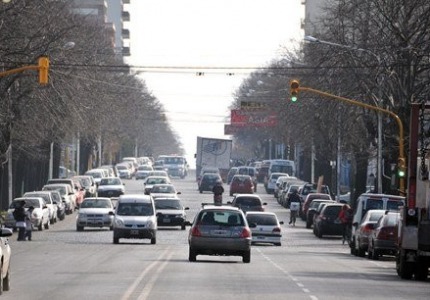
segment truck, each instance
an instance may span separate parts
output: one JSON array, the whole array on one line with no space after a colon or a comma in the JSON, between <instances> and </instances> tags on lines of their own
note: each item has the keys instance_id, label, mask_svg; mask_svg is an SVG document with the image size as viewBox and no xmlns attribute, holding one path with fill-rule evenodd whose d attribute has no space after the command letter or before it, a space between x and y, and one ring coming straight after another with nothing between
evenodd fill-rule
<instances>
[{"instance_id":1,"label":"truck","mask_svg":"<svg viewBox=\"0 0 430 300\"><path fill-rule=\"evenodd\" d=\"M196 159L196 180L198 180L201 173L204 168L218 168L222 179L225 183L227 180L227 175L230 168L231 157L232 147L232 140L228 139L223 139L203 137L197 136L197 149L195 157Z\"/></svg>"},{"instance_id":2,"label":"truck","mask_svg":"<svg viewBox=\"0 0 430 300\"><path fill-rule=\"evenodd\" d=\"M417 280L427 280L430 266L430 194L429 167L429 159L427 155L426 142L426 132L424 132L426 116L430 110L430 105L424 104L412 103L411 108L409 148L409 162L407 172L408 182L407 191L406 204L401 211L398 235L398 247L396 257L396 270L399 277L403 279L410 279L413 277ZM419 143L421 147L418 149Z\"/></svg>"}]
</instances>

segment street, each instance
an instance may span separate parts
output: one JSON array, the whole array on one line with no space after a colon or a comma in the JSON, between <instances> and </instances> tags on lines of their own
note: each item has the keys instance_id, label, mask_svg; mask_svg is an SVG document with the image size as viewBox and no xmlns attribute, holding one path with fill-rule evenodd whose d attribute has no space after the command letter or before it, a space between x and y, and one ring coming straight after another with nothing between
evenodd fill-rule
<instances>
[{"instance_id":1,"label":"street","mask_svg":"<svg viewBox=\"0 0 430 300\"><path fill-rule=\"evenodd\" d=\"M310 230L305 228L305 223L299 220L295 228L288 225L289 212L278 204L274 197L265 193L263 186L259 183L258 192L267 204L266 210L276 212L279 219L285 223L282 227L282 246L262 245L252 246L251 264L243 264L241 257L219 257L199 255L195 264L188 261L187 230L158 228L157 245L151 245L149 240L121 240L120 245L113 245L113 233L107 229L86 229L82 232L76 232L75 217L76 213L55 224L48 230L33 233L33 242L16 242L16 232L10 239L12 251L11 274L11 290L3 293L2 299L173 299L281 299L428 299L430 294L430 282L402 280L396 275L394 257L384 257L377 261L351 256L348 245L342 245L340 237L317 239ZM202 202L212 202L212 193L199 193L193 175L183 179L173 179L184 205L189 207L188 218L191 222ZM143 180L124 180L127 193L143 193ZM225 184L224 202L228 201L228 188Z\"/></svg>"}]
</instances>

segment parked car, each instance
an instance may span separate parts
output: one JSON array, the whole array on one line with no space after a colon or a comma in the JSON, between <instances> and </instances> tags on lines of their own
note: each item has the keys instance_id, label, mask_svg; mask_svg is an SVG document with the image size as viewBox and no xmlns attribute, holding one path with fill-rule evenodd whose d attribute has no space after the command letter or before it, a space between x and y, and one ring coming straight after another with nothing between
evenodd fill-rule
<instances>
[{"instance_id":1,"label":"parked car","mask_svg":"<svg viewBox=\"0 0 430 300\"><path fill-rule=\"evenodd\" d=\"M271 212L254 212L248 211L246 214L246 218L249 225L251 229L252 235L252 244L259 243L268 243L273 244L277 246L281 246L281 240L282 236L281 229L281 225L285 223L279 221L276 214Z\"/></svg>"},{"instance_id":2,"label":"parked car","mask_svg":"<svg viewBox=\"0 0 430 300\"><path fill-rule=\"evenodd\" d=\"M111 199L107 197L90 197L84 199L79 208L79 212L76 221L76 231L83 231L85 227L100 228L107 227L111 230L113 230L113 216L114 206Z\"/></svg>"},{"instance_id":3,"label":"parked car","mask_svg":"<svg viewBox=\"0 0 430 300\"><path fill-rule=\"evenodd\" d=\"M321 238L325 235L343 235L343 225L339 222L337 222L337 217L344 204L335 203L333 204L328 204L324 206L324 207L318 215L315 220L314 226L317 237Z\"/></svg>"},{"instance_id":4,"label":"parked car","mask_svg":"<svg viewBox=\"0 0 430 300\"><path fill-rule=\"evenodd\" d=\"M232 167L231 169L230 167L229 173L228 171L226 183L229 184L230 184L232 179L234 175L236 175L238 168L239 167Z\"/></svg>"},{"instance_id":5,"label":"parked car","mask_svg":"<svg viewBox=\"0 0 430 300\"><path fill-rule=\"evenodd\" d=\"M367 211L362 220L359 224L353 223L353 227L356 227L356 229L351 237L355 246L352 250L352 254L359 256L364 257L369 246L369 238L375 226L379 219L385 214L385 210L381 209L371 210Z\"/></svg>"},{"instance_id":6,"label":"parked car","mask_svg":"<svg viewBox=\"0 0 430 300\"><path fill-rule=\"evenodd\" d=\"M57 218L60 220L64 220L66 213L66 208L65 203L61 196L60 192L57 190L52 190L50 191L53 199L57 206Z\"/></svg>"},{"instance_id":7,"label":"parked car","mask_svg":"<svg viewBox=\"0 0 430 300\"><path fill-rule=\"evenodd\" d=\"M231 202L226 202L232 206L240 209L246 213L246 212L251 211L257 211L261 212L265 210L264 207L267 203L263 202L259 196L255 194L236 194Z\"/></svg>"},{"instance_id":8,"label":"parked car","mask_svg":"<svg viewBox=\"0 0 430 300\"><path fill-rule=\"evenodd\" d=\"M381 256L386 255L396 255L397 249L398 229L398 225L400 217L400 212L394 212L386 211L385 213L378 221L375 225L373 230L369 238L368 253L368 258L376 260Z\"/></svg>"},{"instance_id":9,"label":"parked car","mask_svg":"<svg viewBox=\"0 0 430 300\"><path fill-rule=\"evenodd\" d=\"M75 195L74 200L74 208L78 207L81 202L82 202L84 197L85 191L80 185L77 181L70 178L71 179L49 179L46 184L66 184L70 185Z\"/></svg>"},{"instance_id":10,"label":"parked car","mask_svg":"<svg viewBox=\"0 0 430 300\"><path fill-rule=\"evenodd\" d=\"M275 173L271 173L268 179L266 186L266 192L269 194L273 194L276 187L276 183L277 179L281 176L288 176L290 175L286 173L274 172Z\"/></svg>"},{"instance_id":11,"label":"parked car","mask_svg":"<svg viewBox=\"0 0 430 300\"><path fill-rule=\"evenodd\" d=\"M81 185L85 190L85 194L84 197L92 197L96 196L97 190L97 186L95 181L93 177L88 175L80 175L72 177L72 179L78 179Z\"/></svg>"},{"instance_id":12,"label":"parked car","mask_svg":"<svg viewBox=\"0 0 430 300\"><path fill-rule=\"evenodd\" d=\"M24 209L28 210L31 205L34 209L32 215L32 225L40 231L44 229L50 229L49 211L47 206L45 202L42 197L21 197L19 198L15 198L11 203L8 210L7 215L5 222L5 227L12 228L14 231L16 228L16 222L13 215L15 208L19 206L21 201L25 201Z\"/></svg>"},{"instance_id":13,"label":"parked car","mask_svg":"<svg viewBox=\"0 0 430 300\"><path fill-rule=\"evenodd\" d=\"M53 224L57 222L58 207L56 201L54 204L54 200L50 191L35 191L33 192L28 192L24 193L23 197L41 197L44 199L45 203L48 208L49 214L50 224Z\"/></svg>"},{"instance_id":14,"label":"parked car","mask_svg":"<svg viewBox=\"0 0 430 300\"><path fill-rule=\"evenodd\" d=\"M322 210L323 210L326 205L330 204L330 202L321 202L323 203L319 203L318 207L315 212L314 214L313 221L313 232L316 237L317 235L317 229L315 225L319 215L320 215Z\"/></svg>"},{"instance_id":15,"label":"parked car","mask_svg":"<svg viewBox=\"0 0 430 300\"><path fill-rule=\"evenodd\" d=\"M154 198L152 199L163 198L177 198L180 193L181 195L181 192L176 191L176 189L173 184L154 184L150 192L150 195Z\"/></svg>"},{"instance_id":16,"label":"parked car","mask_svg":"<svg viewBox=\"0 0 430 300\"><path fill-rule=\"evenodd\" d=\"M318 190L318 185L314 183L304 183L300 189L299 190L299 195L301 199L301 200L303 204L305 200L307 195L310 193L321 193L330 195L330 190L328 186L326 185L321 185L320 190Z\"/></svg>"},{"instance_id":17,"label":"parked car","mask_svg":"<svg viewBox=\"0 0 430 300\"><path fill-rule=\"evenodd\" d=\"M149 176L145 179L144 184L144 193L147 195L149 195L153 186L156 184L168 184L170 183L170 179L168 177L164 176Z\"/></svg>"},{"instance_id":18,"label":"parked car","mask_svg":"<svg viewBox=\"0 0 430 300\"><path fill-rule=\"evenodd\" d=\"M251 178L253 184L253 188L254 192L257 192L257 182L258 184L257 177L257 172L256 168L247 166L239 166L236 175L249 175Z\"/></svg>"},{"instance_id":19,"label":"parked car","mask_svg":"<svg viewBox=\"0 0 430 300\"><path fill-rule=\"evenodd\" d=\"M311 227L313 224L315 213L317 212L318 206L322 203L335 203L335 201L330 200L318 199L314 199L309 206L309 207L307 211L306 224L306 228L311 228Z\"/></svg>"},{"instance_id":20,"label":"parked car","mask_svg":"<svg viewBox=\"0 0 430 300\"><path fill-rule=\"evenodd\" d=\"M13 233L11 229L7 228L0 228L0 258L1 262L0 275L2 281L0 285L0 295L5 291L9 291L10 289L11 263L10 265L11 259L11 251L10 244L8 240L8 237L12 236Z\"/></svg>"},{"instance_id":21,"label":"parked car","mask_svg":"<svg viewBox=\"0 0 430 300\"><path fill-rule=\"evenodd\" d=\"M154 201L150 195L132 194L125 195L121 195L118 199L117 205L114 213L111 213L114 215L113 238L113 243L118 244L121 238L134 239L150 239L151 244L156 244L157 221L155 211Z\"/></svg>"},{"instance_id":22,"label":"parked car","mask_svg":"<svg viewBox=\"0 0 430 300\"><path fill-rule=\"evenodd\" d=\"M251 194L254 193L254 187L252 179L249 175L241 175L235 174L231 180L229 192L230 196L233 196L234 194L241 193Z\"/></svg>"},{"instance_id":23,"label":"parked car","mask_svg":"<svg viewBox=\"0 0 430 300\"><path fill-rule=\"evenodd\" d=\"M274 192L274 197L278 200L278 204L280 201L280 196L285 185L283 184L291 177L289 176L281 176L276 180ZM295 176L294 178L296 178Z\"/></svg>"},{"instance_id":24,"label":"parked car","mask_svg":"<svg viewBox=\"0 0 430 300\"><path fill-rule=\"evenodd\" d=\"M306 197L302 205L301 204L300 216L302 220L306 221L307 219L307 212L311 202L313 201L311 200L317 199L332 200L330 195L329 194L317 193L309 193Z\"/></svg>"},{"instance_id":25,"label":"parked car","mask_svg":"<svg viewBox=\"0 0 430 300\"><path fill-rule=\"evenodd\" d=\"M69 184L64 184L58 183L60 184L49 184L45 185L42 189L43 191L56 190L60 192L63 202L64 200L66 214L71 214L74 212L76 204L76 197L75 193Z\"/></svg>"},{"instance_id":26,"label":"parked car","mask_svg":"<svg viewBox=\"0 0 430 300\"><path fill-rule=\"evenodd\" d=\"M93 177L96 184L97 185L99 184L102 178L106 177L105 175L105 171L101 169L92 169L87 171L86 171L84 175L92 176Z\"/></svg>"},{"instance_id":27,"label":"parked car","mask_svg":"<svg viewBox=\"0 0 430 300\"><path fill-rule=\"evenodd\" d=\"M289 198L291 194L295 191L297 191L297 193L302 186L302 184L292 184L287 186L286 186L282 192L281 197L280 203L283 207L288 208L289 208L290 204L290 200Z\"/></svg>"},{"instance_id":28,"label":"parked car","mask_svg":"<svg viewBox=\"0 0 430 300\"><path fill-rule=\"evenodd\" d=\"M196 215L188 235L189 251L189 262L195 262L198 255L242 256L243 263L250 263L251 259L251 243L252 237L251 232L243 212L237 208L228 206L215 206L209 205L203 207Z\"/></svg>"},{"instance_id":29,"label":"parked car","mask_svg":"<svg viewBox=\"0 0 430 300\"><path fill-rule=\"evenodd\" d=\"M102 178L99 185L97 189L97 196L100 197L110 197L108 198L114 197L116 198L125 193L124 183L123 183L119 177L109 177L105 178Z\"/></svg>"},{"instance_id":30,"label":"parked car","mask_svg":"<svg viewBox=\"0 0 430 300\"><path fill-rule=\"evenodd\" d=\"M202 193L204 192L202 191L207 191L212 192L213 187L214 187L217 182L222 182L222 179L219 173L205 173L202 177L199 184L199 192Z\"/></svg>"},{"instance_id":31,"label":"parked car","mask_svg":"<svg viewBox=\"0 0 430 300\"><path fill-rule=\"evenodd\" d=\"M178 198L163 198L155 198L154 201L157 219L157 226L180 226L182 230L186 230L186 226L185 222L187 221L186 210L189 210L189 208L183 206L181 200Z\"/></svg>"}]
</instances>

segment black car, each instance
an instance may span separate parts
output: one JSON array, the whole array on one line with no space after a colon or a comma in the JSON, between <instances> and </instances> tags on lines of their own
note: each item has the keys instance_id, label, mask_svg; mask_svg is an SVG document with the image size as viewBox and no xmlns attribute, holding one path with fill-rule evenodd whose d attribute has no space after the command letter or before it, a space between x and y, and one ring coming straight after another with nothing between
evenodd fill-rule
<instances>
[{"instance_id":1,"label":"black car","mask_svg":"<svg viewBox=\"0 0 430 300\"><path fill-rule=\"evenodd\" d=\"M307 211L306 224L306 228L311 228L311 227L313 224L314 216L318 208L320 203L335 203L335 201L329 200L319 199L315 199L314 201L313 199Z\"/></svg>"},{"instance_id":2,"label":"black car","mask_svg":"<svg viewBox=\"0 0 430 300\"><path fill-rule=\"evenodd\" d=\"M222 179L220 175L219 174L211 173L207 173L202 176L202 177L199 184L199 192L201 193L204 191L208 191L212 192L213 187L214 187L217 182L222 182Z\"/></svg>"},{"instance_id":3,"label":"black car","mask_svg":"<svg viewBox=\"0 0 430 300\"><path fill-rule=\"evenodd\" d=\"M323 208L321 212L315 220L314 229L317 237L321 238L325 235L343 235L343 228L342 224L341 224L336 221L340 211L344 204L339 204L328 204Z\"/></svg>"}]
</instances>

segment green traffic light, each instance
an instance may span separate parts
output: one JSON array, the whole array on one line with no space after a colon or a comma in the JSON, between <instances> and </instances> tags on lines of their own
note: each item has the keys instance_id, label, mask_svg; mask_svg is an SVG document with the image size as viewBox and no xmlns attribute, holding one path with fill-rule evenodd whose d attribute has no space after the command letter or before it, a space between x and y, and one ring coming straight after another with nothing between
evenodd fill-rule
<instances>
[{"instance_id":1,"label":"green traffic light","mask_svg":"<svg viewBox=\"0 0 430 300\"><path fill-rule=\"evenodd\" d=\"M405 175L405 171L401 170L398 171L398 176L400 177L404 177Z\"/></svg>"},{"instance_id":2,"label":"green traffic light","mask_svg":"<svg viewBox=\"0 0 430 300\"><path fill-rule=\"evenodd\" d=\"M296 102L298 100L297 96L292 96L291 99L292 102Z\"/></svg>"}]
</instances>

